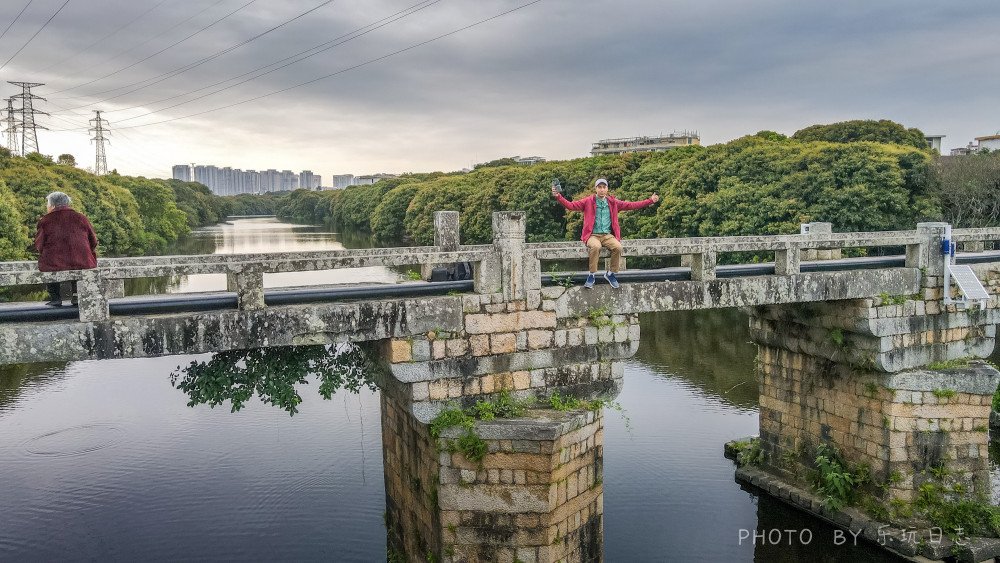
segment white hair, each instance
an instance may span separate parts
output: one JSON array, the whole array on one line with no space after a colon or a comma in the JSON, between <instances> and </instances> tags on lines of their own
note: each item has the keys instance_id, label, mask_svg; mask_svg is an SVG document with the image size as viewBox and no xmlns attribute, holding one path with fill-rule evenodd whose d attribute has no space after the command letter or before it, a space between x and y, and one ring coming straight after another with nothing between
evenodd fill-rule
<instances>
[{"instance_id":1,"label":"white hair","mask_svg":"<svg viewBox=\"0 0 1000 563\"><path fill-rule=\"evenodd\" d=\"M71 198L65 193L56 191L49 194L46 199L47 205L55 208L71 206Z\"/></svg>"}]
</instances>

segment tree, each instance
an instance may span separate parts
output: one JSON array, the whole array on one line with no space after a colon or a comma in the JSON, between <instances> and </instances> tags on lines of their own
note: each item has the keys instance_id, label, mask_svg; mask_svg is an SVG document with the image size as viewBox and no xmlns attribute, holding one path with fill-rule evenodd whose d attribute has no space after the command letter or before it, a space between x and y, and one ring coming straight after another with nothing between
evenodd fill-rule
<instances>
[{"instance_id":1,"label":"tree","mask_svg":"<svg viewBox=\"0 0 1000 563\"><path fill-rule=\"evenodd\" d=\"M23 260L28 258L26 250L31 242L28 236L28 228L23 224L23 220L13 193L0 180L0 260Z\"/></svg>"},{"instance_id":2,"label":"tree","mask_svg":"<svg viewBox=\"0 0 1000 563\"><path fill-rule=\"evenodd\" d=\"M939 170L941 185L940 194L945 220L957 227L989 227L1000 226L1000 152L949 157L941 157Z\"/></svg>"},{"instance_id":3,"label":"tree","mask_svg":"<svg viewBox=\"0 0 1000 563\"><path fill-rule=\"evenodd\" d=\"M60 165L76 166L76 161L74 156L70 154L66 153L58 156L56 163Z\"/></svg>"},{"instance_id":4,"label":"tree","mask_svg":"<svg viewBox=\"0 0 1000 563\"><path fill-rule=\"evenodd\" d=\"M799 130L791 138L802 141L822 141L838 143L850 143L866 141L881 143L890 143L910 146L924 150L929 150L925 135L919 129L913 128L907 129L902 125L889 120L854 120L825 125L815 125Z\"/></svg>"},{"instance_id":5,"label":"tree","mask_svg":"<svg viewBox=\"0 0 1000 563\"><path fill-rule=\"evenodd\" d=\"M517 165L517 161L511 157L503 157L505 158L496 159L488 162L476 164L473 169L477 169L493 167L508 166Z\"/></svg>"}]
</instances>

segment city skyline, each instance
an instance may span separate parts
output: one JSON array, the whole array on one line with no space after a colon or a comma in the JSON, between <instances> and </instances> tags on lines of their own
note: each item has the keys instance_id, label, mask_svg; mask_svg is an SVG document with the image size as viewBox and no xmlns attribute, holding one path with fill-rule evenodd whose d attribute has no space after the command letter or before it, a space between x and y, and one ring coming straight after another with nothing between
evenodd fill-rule
<instances>
[{"instance_id":1,"label":"city skyline","mask_svg":"<svg viewBox=\"0 0 1000 563\"><path fill-rule=\"evenodd\" d=\"M245 194L254 194L278 191L289 191L301 188L316 190L322 187L322 175L315 174L310 170L303 170L297 174L287 169L279 171L275 169L259 170L245 170L229 167L220 167L209 164L183 164L171 166L171 178L188 182L192 181L202 183L214 193L223 196Z\"/></svg>"},{"instance_id":2,"label":"city skyline","mask_svg":"<svg viewBox=\"0 0 1000 563\"><path fill-rule=\"evenodd\" d=\"M984 42L1000 24L1000 8L985 0L956 3L865 2L850 0L831 5L772 0L750 5L729 0L689 3L631 0L625 6L588 0L495 0L457 5L437 1L406 3L394 0L290 0L277 5L229 0L213 2L136 0L125 5L99 0L86 3L35 0L0 5L0 19L12 26L0 38L0 99L19 93L8 81L38 82L36 108L52 115L39 117L38 141L42 154L72 153L80 163L92 162L95 148L86 129L95 109L108 121L107 165L124 174L159 176L190 154L246 170L260 162L279 161L291 169L403 172L452 171L509 155L542 155L550 161L584 157L597 139L656 135L682 129L698 129L703 145L721 143L765 129L787 134L810 125L856 119L890 119L932 135L945 135L942 154L1000 129L993 105L1000 78L991 71L994 58Z\"/></svg>"}]
</instances>

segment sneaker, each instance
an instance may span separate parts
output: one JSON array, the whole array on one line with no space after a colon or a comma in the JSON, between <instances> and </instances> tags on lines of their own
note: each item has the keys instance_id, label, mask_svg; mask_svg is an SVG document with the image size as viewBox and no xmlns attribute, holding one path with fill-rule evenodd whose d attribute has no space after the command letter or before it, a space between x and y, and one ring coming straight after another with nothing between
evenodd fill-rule
<instances>
[{"instance_id":1,"label":"sneaker","mask_svg":"<svg viewBox=\"0 0 1000 563\"><path fill-rule=\"evenodd\" d=\"M604 277L613 288L619 288L620 285L615 276L612 272L606 270Z\"/></svg>"},{"instance_id":2,"label":"sneaker","mask_svg":"<svg viewBox=\"0 0 1000 563\"><path fill-rule=\"evenodd\" d=\"M585 288L591 289L594 287L595 281L595 277L593 273L589 274L587 279L584 285Z\"/></svg>"},{"instance_id":3,"label":"sneaker","mask_svg":"<svg viewBox=\"0 0 1000 563\"><path fill-rule=\"evenodd\" d=\"M74 296L71 300L71 306L78 306L78 297Z\"/></svg>"},{"instance_id":4,"label":"sneaker","mask_svg":"<svg viewBox=\"0 0 1000 563\"><path fill-rule=\"evenodd\" d=\"M57 307L61 307L62 305L62 301L56 300L52 300L45 303L46 306Z\"/></svg>"}]
</instances>

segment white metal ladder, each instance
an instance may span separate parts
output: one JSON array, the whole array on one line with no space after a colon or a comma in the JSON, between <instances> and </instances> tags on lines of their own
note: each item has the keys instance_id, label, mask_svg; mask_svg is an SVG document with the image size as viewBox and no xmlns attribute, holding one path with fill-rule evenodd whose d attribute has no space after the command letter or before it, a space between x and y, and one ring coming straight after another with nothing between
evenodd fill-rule
<instances>
[{"instance_id":1,"label":"white metal ladder","mask_svg":"<svg viewBox=\"0 0 1000 563\"><path fill-rule=\"evenodd\" d=\"M946 230L943 248L944 254L944 292L943 301L944 305L955 304L959 310L968 309L971 304L978 304L981 310L985 310L990 295L980 281L970 266L952 264L955 254L955 243L951 241L951 226L949 225ZM951 283L952 279L958 285L961 295L961 299L951 299Z\"/></svg>"}]
</instances>

